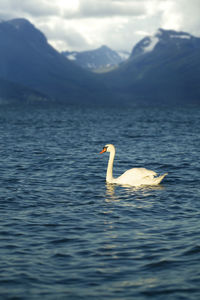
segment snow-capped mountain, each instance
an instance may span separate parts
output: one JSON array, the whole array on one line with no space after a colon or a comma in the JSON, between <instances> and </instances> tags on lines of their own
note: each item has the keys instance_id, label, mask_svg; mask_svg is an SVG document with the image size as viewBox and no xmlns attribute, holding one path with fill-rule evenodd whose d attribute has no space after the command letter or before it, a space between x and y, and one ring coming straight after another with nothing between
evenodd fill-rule
<instances>
[{"instance_id":1,"label":"snow-capped mountain","mask_svg":"<svg viewBox=\"0 0 200 300\"><path fill-rule=\"evenodd\" d=\"M106 74L105 75L105 82L108 82L112 89L116 91L116 96L125 91L127 100L134 99L138 101L144 102L148 101L170 103L179 103L183 101L188 102L200 102L200 86L199 82L200 74L200 38L192 36L191 34L184 32L178 32L171 30L166 30L160 29L152 36L147 36L134 46L129 59L123 63L115 70Z\"/></svg>"},{"instance_id":2,"label":"snow-capped mountain","mask_svg":"<svg viewBox=\"0 0 200 300\"><path fill-rule=\"evenodd\" d=\"M175 47L180 48L192 43L197 42L197 38L193 37L191 34L184 32L177 32L173 30L168 30L160 29L152 36L148 36L143 39L139 42L136 45L133 49L131 56L133 58L137 57L138 55L142 55L153 51L154 50L158 49L160 51L162 47L165 47L169 49L171 47Z\"/></svg>"},{"instance_id":3,"label":"snow-capped mountain","mask_svg":"<svg viewBox=\"0 0 200 300\"><path fill-rule=\"evenodd\" d=\"M99 48L94 50L79 52L73 51L75 52L70 52L66 51L61 53L70 60L74 61L77 64L83 68L88 69L92 71L107 70L112 68L118 65L123 61L129 56L129 53L125 51L120 51L119 53L113 50L106 46L103 46Z\"/></svg>"}]
</instances>

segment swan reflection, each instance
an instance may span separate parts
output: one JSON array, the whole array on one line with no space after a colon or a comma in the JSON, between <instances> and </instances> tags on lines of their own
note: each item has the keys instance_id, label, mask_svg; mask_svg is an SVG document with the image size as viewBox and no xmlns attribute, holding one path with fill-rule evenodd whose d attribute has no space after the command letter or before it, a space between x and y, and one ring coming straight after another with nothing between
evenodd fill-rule
<instances>
[{"instance_id":1,"label":"swan reflection","mask_svg":"<svg viewBox=\"0 0 200 300\"><path fill-rule=\"evenodd\" d=\"M154 186L141 186L135 187L127 185L119 185L121 186L114 184L106 183L106 194L105 201L108 202L124 202L124 205L131 206L138 206L139 203L136 204L136 203L132 201L130 203L130 200L134 200L138 201L143 202L144 205L141 206L153 205L152 204L155 200L155 191L160 191L164 189L164 187L160 185Z\"/></svg>"}]
</instances>

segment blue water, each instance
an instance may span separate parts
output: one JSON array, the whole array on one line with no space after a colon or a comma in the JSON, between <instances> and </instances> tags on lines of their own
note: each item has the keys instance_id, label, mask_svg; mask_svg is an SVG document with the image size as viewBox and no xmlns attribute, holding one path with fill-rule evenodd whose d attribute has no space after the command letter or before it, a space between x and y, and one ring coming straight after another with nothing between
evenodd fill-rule
<instances>
[{"instance_id":1,"label":"blue water","mask_svg":"<svg viewBox=\"0 0 200 300\"><path fill-rule=\"evenodd\" d=\"M0 290L0 299L104 299L124 300L129 299L200 299L200 162L199 158L200 144L200 107L159 107L106 108L62 106L58 107L38 107L2 106L0 110ZM108 154L98 155L106 143L113 143L116 147L116 156L114 168L115 177L131 167L145 167L160 173L169 172L161 186L137 188L107 185L105 179L108 158Z\"/></svg>"}]
</instances>

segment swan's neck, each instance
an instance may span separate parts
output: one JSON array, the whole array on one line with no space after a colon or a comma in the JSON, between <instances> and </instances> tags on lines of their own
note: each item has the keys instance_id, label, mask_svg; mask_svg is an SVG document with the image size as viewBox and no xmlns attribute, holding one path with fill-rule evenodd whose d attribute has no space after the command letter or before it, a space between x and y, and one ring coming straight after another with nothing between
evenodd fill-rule
<instances>
[{"instance_id":1,"label":"swan's neck","mask_svg":"<svg viewBox=\"0 0 200 300\"><path fill-rule=\"evenodd\" d=\"M112 182L114 178L113 177L113 165L115 154L115 150L112 150L110 153L108 164L106 177L106 181L108 182Z\"/></svg>"}]
</instances>

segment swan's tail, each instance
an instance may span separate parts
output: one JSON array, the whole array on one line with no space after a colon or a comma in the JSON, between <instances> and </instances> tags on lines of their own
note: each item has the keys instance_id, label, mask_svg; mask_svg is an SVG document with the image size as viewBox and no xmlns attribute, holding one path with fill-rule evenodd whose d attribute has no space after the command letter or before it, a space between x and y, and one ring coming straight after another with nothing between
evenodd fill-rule
<instances>
[{"instance_id":1,"label":"swan's tail","mask_svg":"<svg viewBox=\"0 0 200 300\"><path fill-rule=\"evenodd\" d=\"M157 185L158 184L163 180L166 175L168 175L168 173L166 173L158 177L154 178L153 185Z\"/></svg>"}]
</instances>

